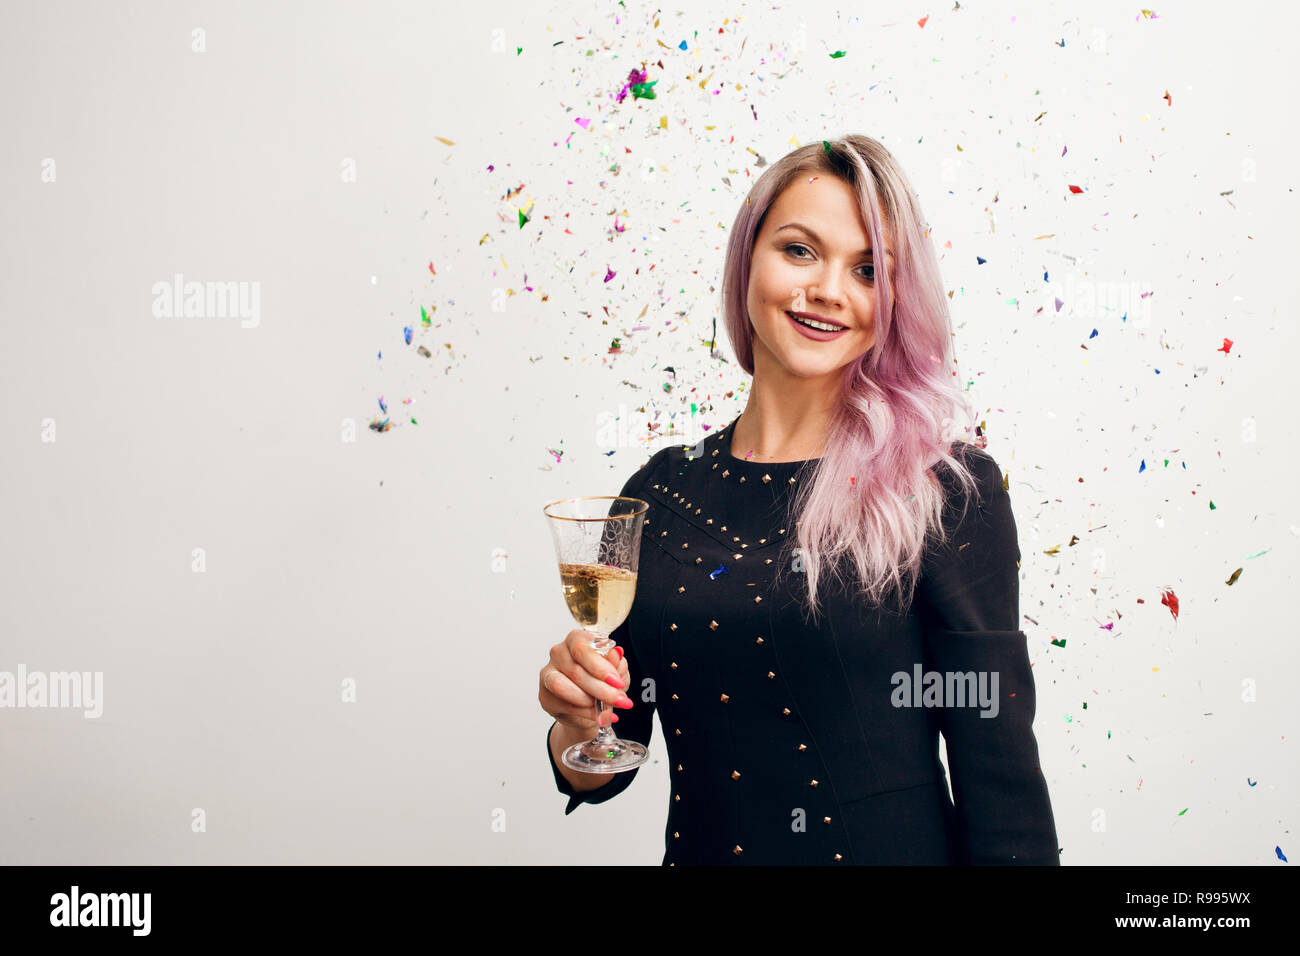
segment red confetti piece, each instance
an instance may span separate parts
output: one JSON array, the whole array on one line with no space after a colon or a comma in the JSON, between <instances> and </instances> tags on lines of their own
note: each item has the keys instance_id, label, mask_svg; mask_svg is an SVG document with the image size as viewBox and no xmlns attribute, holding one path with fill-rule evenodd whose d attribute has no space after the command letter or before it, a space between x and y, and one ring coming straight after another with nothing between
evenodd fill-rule
<instances>
[{"instance_id":1,"label":"red confetti piece","mask_svg":"<svg viewBox=\"0 0 1300 956\"><path fill-rule=\"evenodd\" d=\"M928 20L928 15L918 20L918 26L923 29L925 25Z\"/></svg>"},{"instance_id":2,"label":"red confetti piece","mask_svg":"<svg viewBox=\"0 0 1300 956\"><path fill-rule=\"evenodd\" d=\"M1069 185L1069 189L1072 193L1076 194L1080 194L1084 191L1082 188L1075 185Z\"/></svg>"},{"instance_id":3,"label":"red confetti piece","mask_svg":"<svg viewBox=\"0 0 1300 956\"><path fill-rule=\"evenodd\" d=\"M1178 620L1179 610L1179 601L1173 590L1165 590L1162 594L1161 603L1169 608L1175 620Z\"/></svg>"},{"instance_id":4,"label":"red confetti piece","mask_svg":"<svg viewBox=\"0 0 1300 956\"><path fill-rule=\"evenodd\" d=\"M1226 355L1228 355L1233 344L1232 339L1224 338L1222 346L1216 350L1221 351Z\"/></svg>"}]
</instances>

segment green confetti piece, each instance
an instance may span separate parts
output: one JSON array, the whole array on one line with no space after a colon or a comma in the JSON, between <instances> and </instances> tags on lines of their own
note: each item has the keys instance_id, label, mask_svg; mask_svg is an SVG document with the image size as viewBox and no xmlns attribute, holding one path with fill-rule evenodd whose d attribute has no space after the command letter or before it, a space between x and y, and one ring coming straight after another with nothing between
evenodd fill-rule
<instances>
[{"instance_id":1,"label":"green confetti piece","mask_svg":"<svg viewBox=\"0 0 1300 956\"><path fill-rule=\"evenodd\" d=\"M1110 739L1111 739L1111 733L1109 730L1107 733L1107 738Z\"/></svg>"},{"instance_id":2,"label":"green confetti piece","mask_svg":"<svg viewBox=\"0 0 1300 956\"><path fill-rule=\"evenodd\" d=\"M1247 560L1267 554L1271 549L1271 548L1262 551L1248 556Z\"/></svg>"},{"instance_id":3,"label":"green confetti piece","mask_svg":"<svg viewBox=\"0 0 1300 956\"><path fill-rule=\"evenodd\" d=\"M519 224L520 230L530 220L521 209L518 213L519 217Z\"/></svg>"},{"instance_id":4,"label":"green confetti piece","mask_svg":"<svg viewBox=\"0 0 1300 956\"><path fill-rule=\"evenodd\" d=\"M1066 645L1066 639L1052 639L1050 643L1055 646L1064 648Z\"/></svg>"},{"instance_id":5,"label":"green confetti piece","mask_svg":"<svg viewBox=\"0 0 1300 956\"><path fill-rule=\"evenodd\" d=\"M1082 703L1082 709L1086 710L1088 705L1086 701Z\"/></svg>"},{"instance_id":6,"label":"green confetti piece","mask_svg":"<svg viewBox=\"0 0 1300 956\"><path fill-rule=\"evenodd\" d=\"M1177 815L1181 817L1183 815L1187 812L1189 808L1185 808Z\"/></svg>"},{"instance_id":7,"label":"green confetti piece","mask_svg":"<svg viewBox=\"0 0 1300 956\"><path fill-rule=\"evenodd\" d=\"M1213 501L1212 500L1209 502L1209 506L1210 510L1217 510L1217 509Z\"/></svg>"},{"instance_id":8,"label":"green confetti piece","mask_svg":"<svg viewBox=\"0 0 1300 956\"><path fill-rule=\"evenodd\" d=\"M846 51L837 51L830 54L830 58L841 58L846 55Z\"/></svg>"},{"instance_id":9,"label":"green confetti piece","mask_svg":"<svg viewBox=\"0 0 1300 956\"><path fill-rule=\"evenodd\" d=\"M1072 722L1072 717L1069 715L1065 715L1065 721L1068 722Z\"/></svg>"},{"instance_id":10,"label":"green confetti piece","mask_svg":"<svg viewBox=\"0 0 1300 956\"><path fill-rule=\"evenodd\" d=\"M653 89L658 80L650 81L651 82L632 84L631 89L634 99L638 98L655 99L656 95Z\"/></svg>"},{"instance_id":11,"label":"green confetti piece","mask_svg":"<svg viewBox=\"0 0 1300 956\"><path fill-rule=\"evenodd\" d=\"M828 154L831 153L831 149L830 145L828 141L823 140L824 152Z\"/></svg>"},{"instance_id":12,"label":"green confetti piece","mask_svg":"<svg viewBox=\"0 0 1300 956\"><path fill-rule=\"evenodd\" d=\"M521 54L522 52L522 47L517 47L517 55Z\"/></svg>"},{"instance_id":13,"label":"green confetti piece","mask_svg":"<svg viewBox=\"0 0 1300 956\"><path fill-rule=\"evenodd\" d=\"M421 305L421 322L426 328L430 326L431 320L425 308Z\"/></svg>"},{"instance_id":14,"label":"green confetti piece","mask_svg":"<svg viewBox=\"0 0 1300 956\"><path fill-rule=\"evenodd\" d=\"M419 425L416 419L412 417L410 420L411 424L415 425Z\"/></svg>"}]
</instances>

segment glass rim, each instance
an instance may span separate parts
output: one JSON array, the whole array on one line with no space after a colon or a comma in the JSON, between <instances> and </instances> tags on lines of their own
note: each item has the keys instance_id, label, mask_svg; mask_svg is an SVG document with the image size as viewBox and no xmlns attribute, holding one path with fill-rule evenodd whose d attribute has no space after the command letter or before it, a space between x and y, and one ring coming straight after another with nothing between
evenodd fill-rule
<instances>
[{"instance_id":1,"label":"glass rim","mask_svg":"<svg viewBox=\"0 0 1300 956\"><path fill-rule=\"evenodd\" d=\"M645 500L629 496L577 496L553 501L543 506L544 517L555 520L582 522L605 522L621 520L632 518L645 514L648 510L649 504ZM548 510L556 505L572 502L585 501L600 501L598 500L612 501L621 500L639 502L639 507L632 511L624 514L602 517L589 517L577 518L551 514Z\"/></svg>"}]
</instances>

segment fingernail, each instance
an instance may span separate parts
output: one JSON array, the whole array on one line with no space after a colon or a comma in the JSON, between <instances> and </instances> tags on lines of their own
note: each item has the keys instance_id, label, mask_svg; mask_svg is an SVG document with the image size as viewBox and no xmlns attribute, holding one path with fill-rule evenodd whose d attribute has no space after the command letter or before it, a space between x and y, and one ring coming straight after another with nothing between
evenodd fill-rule
<instances>
[{"instance_id":1,"label":"fingernail","mask_svg":"<svg viewBox=\"0 0 1300 956\"><path fill-rule=\"evenodd\" d=\"M615 706L627 709L633 706L632 700L625 695L620 695L613 706Z\"/></svg>"},{"instance_id":2,"label":"fingernail","mask_svg":"<svg viewBox=\"0 0 1300 956\"><path fill-rule=\"evenodd\" d=\"M614 650L618 653L620 661L624 656L624 652L621 646L615 645Z\"/></svg>"},{"instance_id":3,"label":"fingernail","mask_svg":"<svg viewBox=\"0 0 1300 956\"><path fill-rule=\"evenodd\" d=\"M617 689L622 690L624 685L622 679L616 675L610 674L604 678L605 682Z\"/></svg>"},{"instance_id":4,"label":"fingernail","mask_svg":"<svg viewBox=\"0 0 1300 956\"><path fill-rule=\"evenodd\" d=\"M610 723L616 722L620 719L617 714L611 713L610 716Z\"/></svg>"}]
</instances>

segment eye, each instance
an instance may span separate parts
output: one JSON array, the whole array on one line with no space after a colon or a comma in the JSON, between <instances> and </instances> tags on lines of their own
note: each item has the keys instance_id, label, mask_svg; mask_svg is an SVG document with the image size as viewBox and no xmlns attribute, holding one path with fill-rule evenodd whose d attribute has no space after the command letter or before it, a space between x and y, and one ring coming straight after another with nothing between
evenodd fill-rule
<instances>
[{"instance_id":1,"label":"eye","mask_svg":"<svg viewBox=\"0 0 1300 956\"><path fill-rule=\"evenodd\" d=\"M861 267L869 272L862 277L869 282L874 282L874 265L869 263ZM788 253L795 249L809 251L806 247L801 244L795 243L791 243L784 247L784 251ZM801 255L795 258L803 258Z\"/></svg>"}]
</instances>

